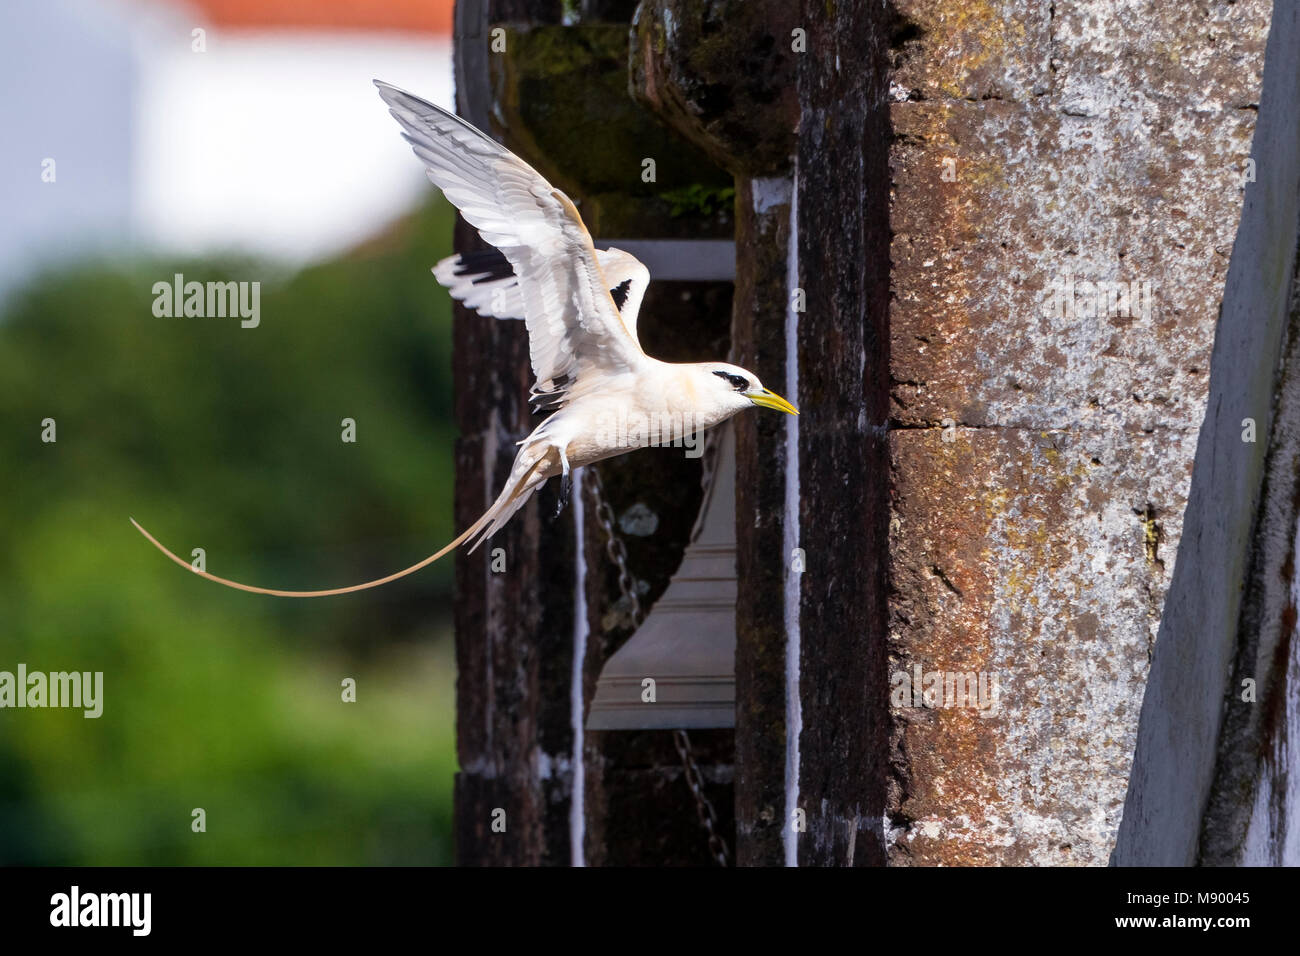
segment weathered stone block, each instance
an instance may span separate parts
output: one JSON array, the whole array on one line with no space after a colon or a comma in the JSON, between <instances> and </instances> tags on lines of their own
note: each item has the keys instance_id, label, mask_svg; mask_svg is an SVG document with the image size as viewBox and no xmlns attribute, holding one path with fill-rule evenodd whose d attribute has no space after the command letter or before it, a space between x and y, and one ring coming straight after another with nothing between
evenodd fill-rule
<instances>
[{"instance_id":1,"label":"weathered stone block","mask_svg":"<svg viewBox=\"0 0 1300 956\"><path fill-rule=\"evenodd\" d=\"M900 0L894 4L895 18L891 43L895 53L892 81L896 97L916 100L951 99L1027 101L1049 90L1051 82L1050 65L1052 5L1044 0L1008 0L954 4L935 0Z\"/></svg>"},{"instance_id":2,"label":"weathered stone block","mask_svg":"<svg viewBox=\"0 0 1300 956\"><path fill-rule=\"evenodd\" d=\"M1248 111L1213 114L1183 113L1169 123L1136 133L1125 119L1081 119L1043 108L988 101L895 104L892 115L899 138L892 160L895 188L892 250L895 298L891 322L894 416L905 425L942 422L1058 427L1194 427L1203 412L1212 333L1240 207L1254 114ZM1066 303L1056 295L1070 283L1074 294Z\"/></svg>"},{"instance_id":3,"label":"weathered stone block","mask_svg":"<svg viewBox=\"0 0 1300 956\"><path fill-rule=\"evenodd\" d=\"M1150 3L1004 3L955 9L925 1L900 4L895 36L891 346L894 500L891 636L895 665L962 671L986 666L1005 683L1001 717L982 719L958 712L904 710L895 730L900 785L893 857L898 862L1105 863L1118 826L1147 665L1180 537L1198 426L1204 414L1211 346L1245 186L1269 8L1260 1L1179 8Z\"/></svg>"},{"instance_id":4,"label":"weathered stone block","mask_svg":"<svg viewBox=\"0 0 1300 956\"><path fill-rule=\"evenodd\" d=\"M893 861L932 864L1105 864L1118 824L1135 740L1136 722L1174 547L1181 529L1181 507L1154 511L1152 503L1184 501L1196 433L977 428L897 430L892 433L894 516L891 527L892 585L890 652L891 682L926 673L985 675L990 693L979 706L917 707L891 683L896 749L907 770L895 817Z\"/></svg>"}]
</instances>

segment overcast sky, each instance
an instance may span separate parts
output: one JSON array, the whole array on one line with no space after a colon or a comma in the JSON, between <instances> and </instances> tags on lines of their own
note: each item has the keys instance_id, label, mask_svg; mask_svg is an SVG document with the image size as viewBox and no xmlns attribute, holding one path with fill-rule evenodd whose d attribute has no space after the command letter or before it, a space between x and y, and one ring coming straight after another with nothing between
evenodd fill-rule
<instances>
[{"instance_id":1,"label":"overcast sky","mask_svg":"<svg viewBox=\"0 0 1300 956\"><path fill-rule=\"evenodd\" d=\"M444 106L452 106L451 39L427 33L294 31L280 32L227 31L213 27L189 9L143 0L4 0L0 7L0 143L0 294L13 288L35 270L91 252L117 253L152 248L167 252L247 251L299 263L336 253L371 236L433 189L370 82L377 76ZM195 52L193 30L204 29L203 52Z\"/></svg>"}]
</instances>

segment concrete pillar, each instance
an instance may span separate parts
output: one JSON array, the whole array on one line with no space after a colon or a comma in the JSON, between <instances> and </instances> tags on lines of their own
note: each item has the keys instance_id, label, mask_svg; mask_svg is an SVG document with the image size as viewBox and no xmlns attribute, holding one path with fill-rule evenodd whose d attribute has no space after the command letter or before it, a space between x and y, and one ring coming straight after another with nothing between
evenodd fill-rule
<instances>
[{"instance_id":1,"label":"concrete pillar","mask_svg":"<svg viewBox=\"0 0 1300 956\"><path fill-rule=\"evenodd\" d=\"M997 708L922 706L901 693L893 704L896 793L889 808L890 861L899 864L1105 864L1119 827L1151 652L1180 542L1198 429L1205 412L1211 348L1236 228L1256 111L1270 7L1262 0L1194 8L1150 2L1057 4L1004 0L977 6L902 0L894 28L891 360L892 470L890 657L895 676L985 674L998 688ZM1130 295L1098 298L1098 282L1121 282Z\"/></svg>"}]
</instances>

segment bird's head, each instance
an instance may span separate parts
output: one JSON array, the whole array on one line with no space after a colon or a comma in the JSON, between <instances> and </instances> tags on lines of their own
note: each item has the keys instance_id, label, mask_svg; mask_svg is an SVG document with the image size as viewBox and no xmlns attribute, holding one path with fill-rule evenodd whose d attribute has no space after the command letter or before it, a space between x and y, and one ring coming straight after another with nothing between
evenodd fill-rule
<instances>
[{"instance_id":1,"label":"bird's head","mask_svg":"<svg viewBox=\"0 0 1300 956\"><path fill-rule=\"evenodd\" d=\"M757 376L740 367L724 363L709 363L703 366L703 378L708 382L707 393L725 407L739 411L751 405L774 409L798 416L798 410L787 400L762 386Z\"/></svg>"}]
</instances>

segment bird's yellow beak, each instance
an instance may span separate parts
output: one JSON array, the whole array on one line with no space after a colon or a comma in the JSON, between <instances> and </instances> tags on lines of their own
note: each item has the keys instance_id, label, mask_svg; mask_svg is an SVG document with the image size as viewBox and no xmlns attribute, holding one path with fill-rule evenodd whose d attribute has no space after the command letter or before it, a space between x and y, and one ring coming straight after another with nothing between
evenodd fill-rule
<instances>
[{"instance_id":1,"label":"bird's yellow beak","mask_svg":"<svg viewBox=\"0 0 1300 956\"><path fill-rule=\"evenodd\" d=\"M755 405L773 409L797 416L799 412L790 402L768 389L765 388L747 395Z\"/></svg>"}]
</instances>

